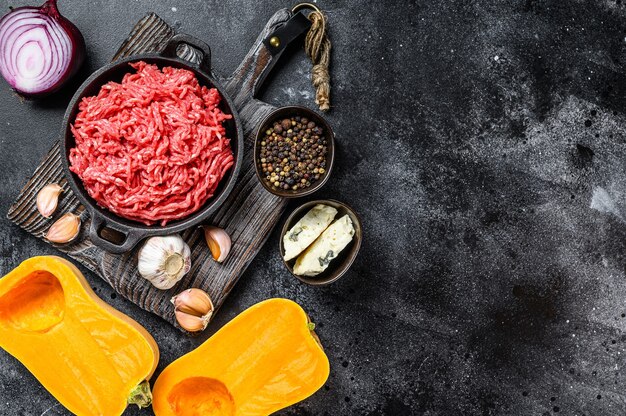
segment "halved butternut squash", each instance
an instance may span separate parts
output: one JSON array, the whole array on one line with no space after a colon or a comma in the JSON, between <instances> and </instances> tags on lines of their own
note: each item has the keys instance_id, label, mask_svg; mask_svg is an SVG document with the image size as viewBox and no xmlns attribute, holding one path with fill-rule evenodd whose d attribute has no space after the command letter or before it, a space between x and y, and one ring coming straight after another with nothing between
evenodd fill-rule
<instances>
[{"instance_id":1,"label":"halved butternut squash","mask_svg":"<svg viewBox=\"0 0 626 416\"><path fill-rule=\"evenodd\" d=\"M158 363L159 353L156 343L146 330L133 320L117 311L97 297L79 270L69 262L53 255L29 258L0 280L0 346L20 361L62 405L77 415L121 415L129 402L144 406L149 405L151 397L148 382Z\"/></svg>"},{"instance_id":2,"label":"halved butternut squash","mask_svg":"<svg viewBox=\"0 0 626 416\"><path fill-rule=\"evenodd\" d=\"M329 362L316 336L312 331L306 314L298 304L286 299L271 299L259 303L242 312L196 349L170 364L159 376L154 386L153 410L157 416L254 416L267 415L307 398L319 389L327 380L329 373Z\"/></svg>"}]
</instances>

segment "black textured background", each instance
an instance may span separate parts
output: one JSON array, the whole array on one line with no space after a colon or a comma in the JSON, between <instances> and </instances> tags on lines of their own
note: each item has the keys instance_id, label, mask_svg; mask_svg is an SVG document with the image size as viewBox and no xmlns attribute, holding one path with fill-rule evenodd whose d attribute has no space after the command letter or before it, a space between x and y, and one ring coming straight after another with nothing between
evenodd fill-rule
<instances>
[{"instance_id":1,"label":"black textured background","mask_svg":"<svg viewBox=\"0 0 626 416\"><path fill-rule=\"evenodd\" d=\"M248 306L267 297L280 296L297 300L315 320L333 368L327 386L303 403L281 413L287 415L494 415L614 415L626 413L626 334L626 239L626 114L624 66L626 62L626 7L621 0L574 0L367 2L342 0L319 3L329 15L333 45L333 110L329 115L339 143L337 166L328 185L313 197L333 197L351 204L363 217L365 241L357 263L342 280L324 289L305 286L288 275L278 256L276 231L238 284L206 336ZM278 1L224 0L220 1L60 0L62 11L84 32L90 57L82 77L107 62L135 22L148 11L154 11L181 30L202 38L212 45L216 73L230 74L275 9L293 4ZM56 138L72 88L40 103L22 102L2 82L0 100L0 275L30 256L55 251L11 225L3 216L21 186ZM0 351L0 415L57 415L64 410L15 359ZM90 273L85 273L99 296L139 321L154 335L162 351L159 371L184 351L191 350L204 339L188 339L159 319L112 294L112 289ZM261 98L275 105L313 105L308 75L310 65L300 50L293 49L271 77ZM3 0L2 6L23 5ZM150 414L132 409L127 414Z\"/></svg>"}]
</instances>

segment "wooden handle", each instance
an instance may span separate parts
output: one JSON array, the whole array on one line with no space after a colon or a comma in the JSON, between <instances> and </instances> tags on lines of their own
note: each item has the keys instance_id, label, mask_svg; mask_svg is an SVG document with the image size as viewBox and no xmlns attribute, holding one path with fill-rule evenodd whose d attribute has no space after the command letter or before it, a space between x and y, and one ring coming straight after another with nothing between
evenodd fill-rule
<instances>
[{"instance_id":1,"label":"wooden handle","mask_svg":"<svg viewBox=\"0 0 626 416\"><path fill-rule=\"evenodd\" d=\"M226 90L233 100L237 108L241 108L245 103L254 97L273 66L280 57L280 53L273 55L264 43L264 40L277 29L291 18L293 14L289 9L279 9L272 17L261 32L250 50L232 76L228 78L224 84Z\"/></svg>"}]
</instances>

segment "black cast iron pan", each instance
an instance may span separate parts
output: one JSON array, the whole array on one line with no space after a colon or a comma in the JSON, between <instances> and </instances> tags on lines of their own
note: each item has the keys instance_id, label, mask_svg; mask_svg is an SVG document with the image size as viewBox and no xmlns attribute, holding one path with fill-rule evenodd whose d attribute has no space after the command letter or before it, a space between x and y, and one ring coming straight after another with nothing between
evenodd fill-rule
<instances>
[{"instance_id":1,"label":"black cast iron pan","mask_svg":"<svg viewBox=\"0 0 626 416\"><path fill-rule=\"evenodd\" d=\"M139 241L150 236L176 233L199 224L218 209L222 205L233 188L241 166L243 155L243 130L239 116L232 101L211 73L211 55L209 45L189 35L180 34L174 36L160 54L150 54L136 55L110 64L97 71L84 82L75 94L69 105L64 118L62 134L63 165L69 185L91 216L92 222L88 232L90 240L98 246L112 253L124 253L136 246ZM169 223L165 226L152 225L148 226L132 220L125 219L99 206L87 193L77 175L69 170L69 151L76 145L70 127L74 120L78 111L78 106L83 97L96 95L104 84L110 81L120 82L125 73L133 71L129 63L142 61L162 67L167 66L187 69L193 71L202 85L216 88L222 96L220 107L226 114L231 114L232 118L224 123L234 155L234 164L220 183L213 197L208 200L202 208L186 218ZM177 57L177 49L184 44L202 52L202 61L198 64Z\"/></svg>"}]
</instances>

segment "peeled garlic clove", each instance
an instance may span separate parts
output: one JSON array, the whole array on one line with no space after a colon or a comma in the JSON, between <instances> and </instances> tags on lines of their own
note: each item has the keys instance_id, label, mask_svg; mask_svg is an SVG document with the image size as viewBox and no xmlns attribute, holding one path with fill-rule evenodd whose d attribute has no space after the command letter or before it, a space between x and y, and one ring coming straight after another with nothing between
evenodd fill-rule
<instances>
[{"instance_id":1,"label":"peeled garlic clove","mask_svg":"<svg viewBox=\"0 0 626 416\"><path fill-rule=\"evenodd\" d=\"M161 236L149 238L139 251L138 256L138 270L141 276L149 281L156 287L160 289L168 289L174 286L189 271L191 266L190 253L190 248L177 234L170 236Z\"/></svg>"},{"instance_id":2,"label":"peeled garlic clove","mask_svg":"<svg viewBox=\"0 0 626 416\"><path fill-rule=\"evenodd\" d=\"M187 331L191 332L195 332L202 331L206 328L210 320L210 316L206 317L200 317L182 312L183 311L175 311L175 314L177 321L181 327Z\"/></svg>"},{"instance_id":3,"label":"peeled garlic clove","mask_svg":"<svg viewBox=\"0 0 626 416\"><path fill-rule=\"evenodd\" d=\"M208 314L212 314L214 307L208 294L201 289L191 288L193 289L188 289L173 297L171 300L176 310L189 314L200 316L204 316Z\"/></svg>"},{"instance_id":4,"label":"peeled garlic clove","mask_svg":"<svg viewBox=\"0 0 626 416\"><path fill-rule=\"evenodd\" d=\"M39 192L36 199L36 205L39 212L43 217L48 218L54 213L56 209L58 204L59 196L63 190L61 186L57 184L50 184L43 187Z\"/></svg>"},{"instance_id":5,"label":"peeled garlic clove","mask_svg":"<svg viewBox=\"0 0 626 416\"><path fill-rule=\"evenodd\" d=\"M206 241L214 259L218 262L223 262L229 254L231 247L231 241L230 237L226 232L226 231L220 228L212 226L203 226Z\"/></svg>"},{"instance_id":6,"label":"peeled garlic clove","mask_svg":"<svg viewBox=\"0 0 626 416\"><path fill-rule=\"evenodd\" d=\"M52 225L48 230L45 237L48 241L55 243L68 243L75 239L79 234L81 223L80 217L72 213L66 213L55 222Z\"/></svg>"}]
</instances>

